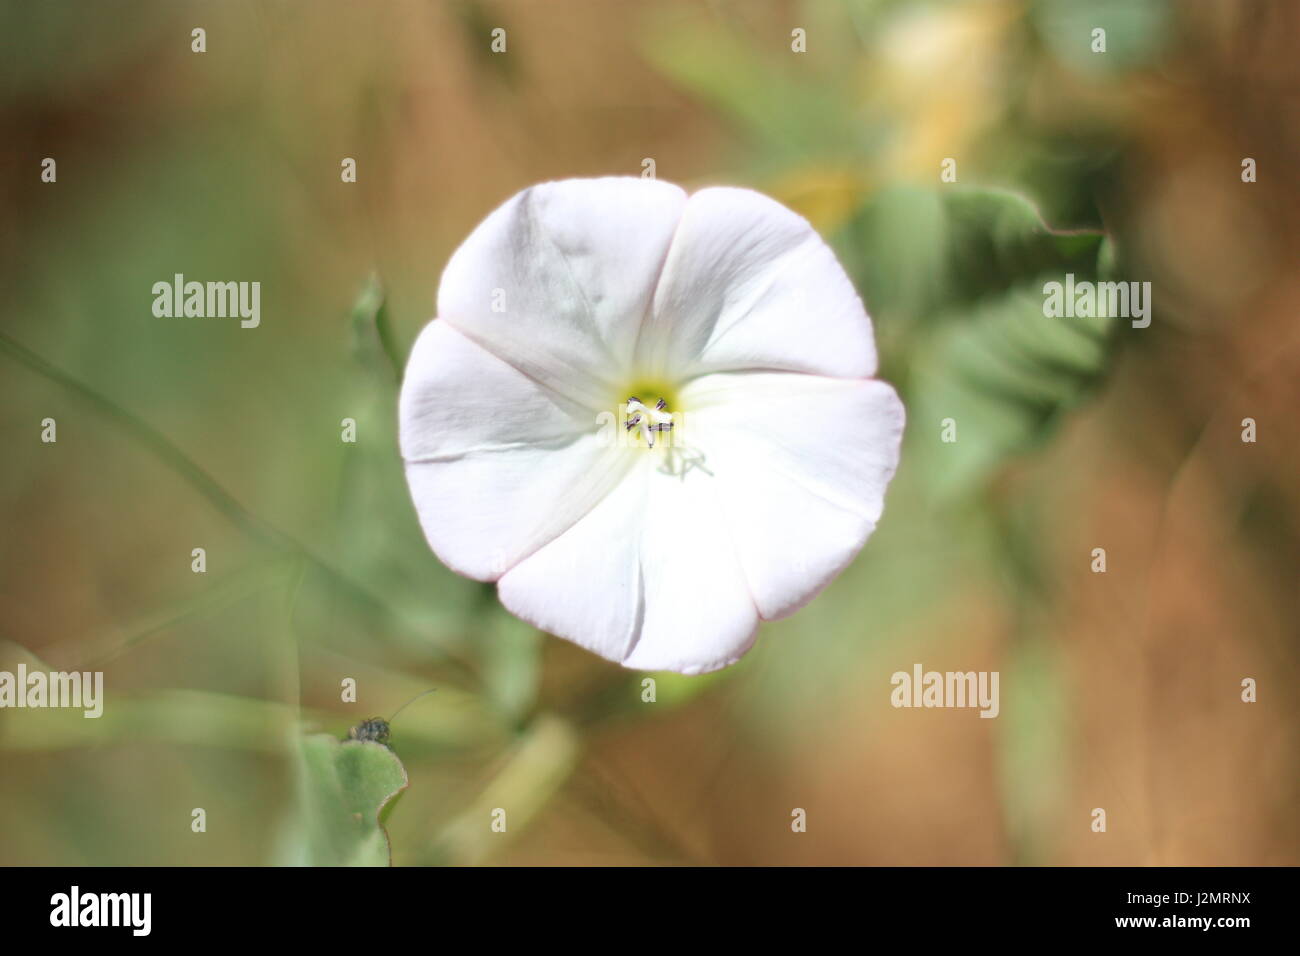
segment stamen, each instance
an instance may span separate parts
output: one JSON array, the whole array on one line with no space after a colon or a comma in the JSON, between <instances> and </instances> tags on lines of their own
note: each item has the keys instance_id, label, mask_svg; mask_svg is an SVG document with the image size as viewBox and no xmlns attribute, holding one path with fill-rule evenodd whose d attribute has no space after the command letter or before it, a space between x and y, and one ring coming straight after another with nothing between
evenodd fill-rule
<instances>
[{"instance_id":1,"label":"stamen","mask_svg":"<svg viewBox=\"0 0 1300 956\"><path fill-rule=\"evenodd\" d=\"M634 429L638 429L649 448L653 448L655 443L655 434L670 431L674 426L671 413L667 411L667 400L660 396L652 409L646 407L638 397L633 395L628 397L627 404L628 419L625 424L626 431L630 432Z\"/></svg>"}]
</instances>

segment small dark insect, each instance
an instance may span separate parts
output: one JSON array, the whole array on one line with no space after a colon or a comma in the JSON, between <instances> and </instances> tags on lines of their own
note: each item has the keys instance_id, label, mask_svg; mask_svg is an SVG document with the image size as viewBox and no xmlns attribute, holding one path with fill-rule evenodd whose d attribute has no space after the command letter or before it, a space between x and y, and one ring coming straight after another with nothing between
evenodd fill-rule
<instances>
[{"instance_id":1,"label":"small dark insect","mask_svg":"<svg viewBox=\"0 0 1300 956\"><path fill-rule=\"evenodd\" d=\"M390 718L374 717L365 720L349 730L348 739L362 742L369 741L388 747L390 736L390 724L404 709L417 700L432 693L437 689L430 689L419 694L409 700L399 708Z\"/></svg>"},{"instance_id":2,"label":"small dark insect","mask_svg":"<svg viewBox=\"0 0 1300 956\"><path fill-rule=\"evenodd\" d=\"M388 721L380 717L375 717L366 720L349 730L349 739L361 741L372 741L387 746L390 734L390 726Z\"/></svg>"}]
</instances>

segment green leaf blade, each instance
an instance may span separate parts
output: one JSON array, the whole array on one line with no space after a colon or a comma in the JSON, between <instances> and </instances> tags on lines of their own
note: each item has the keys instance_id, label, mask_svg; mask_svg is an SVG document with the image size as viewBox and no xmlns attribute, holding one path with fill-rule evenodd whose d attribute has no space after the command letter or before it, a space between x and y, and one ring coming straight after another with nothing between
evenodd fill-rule
<instances>
[{"instance_id":1,"label":"green leaf blade","mask_svg":"<svg viewBox=\"0 0 1300 956\"><path fill-rule=\"evenodd\" d=\"M280 851L281 862L290 865L331 866L391 866L391 853L387 834L381 823L381 814L408 785L408 776L399 758L385 746L369 741L340 741L328 734L302 736L297 753L298 783L298 803Z\"/></svg>"}]
</instances>

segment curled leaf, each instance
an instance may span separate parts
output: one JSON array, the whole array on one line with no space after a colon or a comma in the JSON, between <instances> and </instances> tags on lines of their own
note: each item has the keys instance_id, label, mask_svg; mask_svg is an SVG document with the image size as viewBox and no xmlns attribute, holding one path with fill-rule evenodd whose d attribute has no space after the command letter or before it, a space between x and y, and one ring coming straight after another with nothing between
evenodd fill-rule
<instances>
[{"instance_id":1,"label":"curled leaf","mask_svg":"<svg viewBox=\"0 0 1300 956\"><path fill-rule=\"evenodd\" d=\"M391 750L375 742L341 741L327 734L302 736L297 752L298 790L296 812L281 850L282 862L289 865L346 866L387 866L391 864L390 844L379 817L392 800L409 785L403 764Z\"/></svg>"}]
</instances>

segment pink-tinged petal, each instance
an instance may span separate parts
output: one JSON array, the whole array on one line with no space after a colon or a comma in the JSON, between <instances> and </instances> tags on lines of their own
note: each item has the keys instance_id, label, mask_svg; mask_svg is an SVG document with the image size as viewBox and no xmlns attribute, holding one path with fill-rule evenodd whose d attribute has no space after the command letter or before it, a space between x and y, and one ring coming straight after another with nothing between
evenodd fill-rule
<instances>
[{"instance_id":1,"label":"pink-tinged petal","mask_svg":"<svg viewBox=\"0 0 1300 956\"><path fill-rule=\"evenodd\" d=\"M647 490L648 510L643 536L641 558L646 599L640 638L623 664L629 668L697 674L719 669L737 661L753 645L758 625L758 614L738 559L735 545L720 509L721 486L700 470L669 476L656 469L651 474Z\"/></svg>"},{"instance_id":2,"label":"pink-tinged petal","mask_svg":"<svg viewBox=\"0 0 1300 956\"><path fill-rule=\"evenodd\" d=\"M441 279L437 314L471 339L531 377L594 408L606 408L629 360L687 197L679 187L652 179L609 178L546 183L523 190L487 217L452 256Z\"/></svg>"},{"instance_id":3,"label":"pink-tinged petal","mask_svg":"<svg viewBox=\"0 0 1300 956\"><path fill-rule=\"evenodd\" d=\"M498 583L498 594L505 608L540 629L565 638L609 660L620 663L639 637L642 618L643 585L640 567L641 530L646 518L644 511L645 457L641 458L616 491L608 495L588 513L558 537L512 568Z\"/></svg>"},{"instance_id":4,"label":"pink-tinged petal","mask_svg":"<svg viewBox=\"0 0 1300 956\"><path fill-rule=\"evenodd\" d=\"M654 370L682 375L740 369L777 369L853 378L873 376L877 362L871 323L852 284L829 247L803 218L760 193L738 188L706 188L688 199L655 294L652 312L642 330L638 352L640 362Z\"/></svg>"},{"instance_id":5,"label":"pink-tinged petal","mask_svg":"<svg viewBox=\"0 0 1300 956\"><path fill-rule=\"evenodd\" d=\"M783 618L810 600L852 561L876 526L882 512L885 490L897 466L905 410L891 386L875 380L849 380L788 373L736 373L707 376L692 383L682 395L692 410L683 433L700 452L703 465L717 478L719 502L760 615L765 619Z\"/></svg>"},{"instance_id":6,"label":"pink-tinged petal","mask_svg":"<svg viewBox=\"0 0 1300 956\"><path fill-rule=\"evenodd\" d=\"M453 570L480 580L492 580L575 523L615 486L631 463L599 428L594 413L549 390L474 343L440 320L425 327L411 352L400 398L400 439L409 487L423 529L433 551Z\"/></svg>"},{"instance_id":7,"label":"pink-tinged petal","mask_svg":"<svg viewBox=\"0 0 1300 956\"><path fill-rule=\"evenodd\" d=\"M500 600L512 612L539 627L630 668L697 674L717 669L737 660L752 645L758 617L716 500L716 486L703 475L668 475L658 470L659 457L644 454L621 486L574 526L508 572L499 583Z\"/></svg>"}]
</instances>

